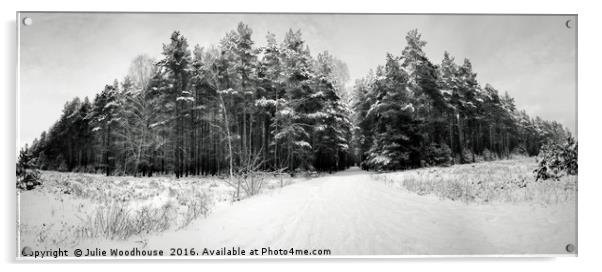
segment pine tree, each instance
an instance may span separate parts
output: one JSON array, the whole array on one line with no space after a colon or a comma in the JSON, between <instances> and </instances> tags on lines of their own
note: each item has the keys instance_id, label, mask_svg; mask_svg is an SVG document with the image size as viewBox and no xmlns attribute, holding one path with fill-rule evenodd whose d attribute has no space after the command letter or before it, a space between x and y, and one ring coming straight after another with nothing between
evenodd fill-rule
<instances>
[{"instance_id":1,"label":"pine tree","mask_svg":"<svg viewBox=\"0 0 602 272\"><path fill-rule=\"evenodd\" d=\"M276 114L279 110L279 106L284 106L285 102L284 98L284 84L285 80L282 63L283 53L273 33L269 33L266 37L267 41L267 45L261 49L263 57L260 59L258 70L258 99L255 100L255 105L262 114L263 119L262 126L262 138L264 158L273 169L281 168L282 166L278 158L279 150L278 141L275 141L272 131L279 131L280 129L276 122Z\"/></svg>"},{"instance_id":2,"label":"pine tree","mask_svg":"<svg viewBox=\"0 0 602 272\"><path fill-rule=\"evenodd\" d=\"M275 118L273 129L274 140L281 150L280 154L285 157L284 163L281 161L277 164L285 166L292 171L298 168L309 168L308 164L311 160L311 119L311 114L317 110L317 106L312 103L314 90L312 87L312 80L314 76L312 70L312 60L308 49L306 48L301 36L301 32L289 30L286 34L283 42L281 46L284 81L285 90L283 105L279 105Z\"/></svg>"},{"instance_id":3,"label":"pine tree","mask_svg":"<svg viewBox=\"0 0 602 272\"><path fill-rule=\"evenodd\" d=\"M31 190L40 185L41 185L40 178L40 174L38 170L37 171L36 159L33 155L30 148L26 144L24 148L20 150L19 155L16 166L16 178L17 176L16 184L17 188L24 190Z\"/></svg>"},{"instance_id":4,"label":"pine tree","mask_svg":"<svg viewBox=\"0 0 602 272\"><path fill-rule=\"evenodd\" d=\"M437 68L427 57L423 50L427 43L423 39L416 29L407 33L405 38L407 45L402 51L401 58L401 65L408 76L408 82L407 86L412 100L414 100L415 110L413 116L414 120L418 126L418 131L419 151L414 156L413 161L424 161L433 159L425 157L428 148L436 148L441 145L445 144L443 138L447 135L441 128L446 126L444 115L447 107L443 95L440 90L438 84L438 73Z\"/></svg>"},{"instance_id":5,"label":"pine tree","mask_svg":"<svg viewBox=\"0 0 602 272\"><path fill-rule=\"evenodd\" d=\"M99 141L100 158L97 158L102 169L103 168L106 175L111 175L115 167L115 161L116 149L114 145L115 140L114 136L118 123L119 102L118 91L115 85L106 85L102 92L96 96L89 118L93 127L92 130L96 134Z\"/></svg>"},{"instance_id":6,"label":"pine tree","mask_svg":"<svg viewBox=\"0 0 602 272\"><path fill-rule=\"evenodd\" d=\"M374 141L368 153L367 160L364 162L366 167L370 168L386 170L407 168L411 163L410 157L415 150L412 143L416 140L414 122L412 116L415 110L414 105L410 99L410 94L407 87L408 83L408 75L401 67L398 59L390 54L387 54L384 70L377 70L376 79L374 85L374 90L375 101L367 112L367 116L372 118L375 122L374 129Z\"/></svg>"},{"instance_id":7,"label":"pine tree","mask_svg":"<svg viewBox=\"0 0 602 272\"><path fill-rule=\"evenodd\" d=\"M189 67L192 61L191 53L188 48L188 41L176 30L171 36L170 43L163 45L163 53L164 58L159 62L159 66L163 67L166 72L166 79L169 83L169 89L163 94L165 103L163 106L166 110L166 114L172 116L173 124L172 139L174 160L174 171L177 178L183 176L185 171L184 138L184 128L185 118L184 114L194 100L189 89L189 84L190 72Z\"/></svg>"}]
</instances>

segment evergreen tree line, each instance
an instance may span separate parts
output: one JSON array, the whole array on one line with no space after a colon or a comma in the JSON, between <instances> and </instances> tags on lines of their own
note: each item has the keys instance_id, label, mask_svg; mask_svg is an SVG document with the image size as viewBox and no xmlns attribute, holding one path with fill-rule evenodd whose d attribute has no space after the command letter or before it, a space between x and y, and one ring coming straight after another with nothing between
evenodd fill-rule
<instances>
[{"instance_id":1,"label":"evergreen tree line","mask_svg":"<svg viewBox=\"0 0 602 272\"><path fill-rule=\"evenodd\" d=\"M142 54L134 59L127 76L104 87L93 100L76 98L66 103L58 121L24 150L38 168L45 170L88 172L102 172L108 175L134 175L173 174L177 176L227 174L231 176L259 170L293 172L299 170L336 171L358 163L365 169L392 170L505 158L514 154L537 155L542 144L564 140L571 135L561 124L529 117L524 111L517 110L513 99L506 93L502 94L489 84L481 88L468 58L460 66L446 51L440 64L433 64L422 51L426 43L415 29L405 36L407 44L398 57L387 53L385 64L356 82L351 95L345 92L344 84L349 78L346 65L326 51L313 57L300 32L289 30L279 43L274 34L268 33L265 46L257 47L252 39L252 29L240 22L236 29L226 33L217 46L189 48L187 39L175 30L163 48L162 56L158 61Z\"/></svg>"},{"instance_id":2,"label":"evergreen tree line","mask_svg":"<svg viewBox=\"0 0 602 272\"><path fill-rule=\"evenodd\" d=\"M405 37L407 44L398 57L387 53L385 64L356 82L353 93L353 104L355 128L354 133L354 154L364 169L391 170L457 163L463 163L504 158L517 154L532 156L538 154L540 148L544 143L565 141L571 134L561 124L530 117L523 111L517 110L513 99L506 93L502 94L488 83L483 88L477 80L470 61L466 59L458 65L448 52L444 53L443 59L440 64L434 64L428 59L423 50L426 44L417 30L411 30Z\"/></svg>"},{"instance_id":3,"label":"evergreen tree line","mask_svg":"<svg viewBox=\"0 0 602 272\"><path fill-rule=\"evenodd\" d=\"M268 33L266 46L257 47L252 39L252 30L241 22L235 30L229 31L217 46L189 48L188 40L177 31L173 32L168 43L164 44L161 59L155 60L143 54L134 60L126 77L105 86L93 100L76 98L66 103L58 121L25 149L38 167L45 170L88 172L102 172L108 175L134 175L173 174L177 177L192 175L238 174L260 170L294 171L299 170L335 171L346 168L353 163L350 145L352 125L350 112L343 98L343 82L349 78L346 65L325 51L313 58L299 31L288 30L281 42L276 41L275 35Z\"/></svg>"}]
</instances>

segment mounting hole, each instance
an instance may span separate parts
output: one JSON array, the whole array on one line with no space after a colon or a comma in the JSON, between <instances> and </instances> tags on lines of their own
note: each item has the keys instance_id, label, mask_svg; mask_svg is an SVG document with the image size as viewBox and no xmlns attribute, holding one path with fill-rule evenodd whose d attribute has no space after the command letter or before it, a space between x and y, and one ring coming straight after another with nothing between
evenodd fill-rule
<instances>
[{"instance_id":1,"label":"mounting hole","mask_svg":"<svg viewBox=\"0 0 602 272\"><path fill-rule=\"evenodd\" d=\"M565 248L567 252L571 253L575 251L575 245L571 244L567 244Z\"/></svg>"},{"instance_id":2,"label":"mounting hole","mask_svg":"<svg viewBox=\"0 0 602 272\"><path fill-rule=\"evenodd\" d=\"M25 26L29 26L32 25L33 21L34 20L30 17L26 17L23 19L23 23Z\"/></svg>"}]
</instances>

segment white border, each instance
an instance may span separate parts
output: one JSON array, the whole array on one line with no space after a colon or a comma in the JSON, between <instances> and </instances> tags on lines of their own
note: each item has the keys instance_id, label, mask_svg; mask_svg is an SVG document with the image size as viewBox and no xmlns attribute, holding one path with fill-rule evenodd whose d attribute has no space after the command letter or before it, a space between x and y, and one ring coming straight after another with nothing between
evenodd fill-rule
<instances>
[{"instance_id":1,"label":"white border","mask_svg":"<svg viewBox=\"0 0 602 272\"><path fill-rule=\"evenodd\" d=\"M20 76L21 66L20 62L21 58L21 52L20 43L22 22L21 13L17 12L16 17L17 34L16 32L17 40L17 50L16 83L16 102L15 106L16 110L16 144L15 161L19 160L18 159L18 148L20 136L20 111L21 83ZM21 246L20 232L19 228L21 220L21 215L20 211L21 209L20 194L19 190L16 190L16 225L17 223L16 232L17 255ZM18 254L17 256L17 260L21 259Z\"/></svg>"},{"instance_id":2,"label":"white border","mask_svg":"<svg viewBox=\"0 0 602 272\"><path fill-rule=\"evenodd\" d=\"M494 254L454 255L435 255L425 254L423 255L324 255L320 256L316 255L312 256L222 256L170 256L148 257L115 256L99 257L65 257L53 258L51 257L34 259L33 257L17 257L16 260L21 261L30 261L34 262L43 261L51 262L72 261L104 261L127 260L137 260L141 261L146 260L222 260L226 261L231 260L251 260L255 259L266 260L294 260L317 259L327 260L330 259L432 259L449 259L454 258L479 259L487 259L495 258L500 259L527 258L547 258L570 257L577 257L576 254L503 254L498 255Z\"/></svg>"}]
</instances>

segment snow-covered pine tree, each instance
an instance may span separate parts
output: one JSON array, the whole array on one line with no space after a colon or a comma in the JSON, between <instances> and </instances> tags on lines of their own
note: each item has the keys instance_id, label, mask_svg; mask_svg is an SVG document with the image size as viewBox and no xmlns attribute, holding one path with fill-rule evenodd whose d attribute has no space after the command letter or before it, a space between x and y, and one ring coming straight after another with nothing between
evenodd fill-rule
<instances>
[{"instance_id":1,"label":"snow-covered pine tree","mask_svg":"<svg viewBox=\"0 0 602 272\"><path fill-rule=\"evenodd\" d=\"M272 169L278 169L282 168L281 162L278 158L279 150L278 141L274 140L271 130L278 131L279 129L275 121L276 112L279 112L279 106L285 106L284 93L284 84L285 78L282 69L282 51L276 40L274 33L268 33L266 37L267 41L267 45L261 48L262 57L259 63L258 70L258 82L257 97L255 104L262 120L261 125L261 129L262 133L261 140L263 148L263 158Z\"/></svg>"},{"instance_id":2,"label":"snow-covered pine tree","mask_svg":"<svg viewBox=\"0 0 602 272\"><path fill-rule=\"evenodd\" d=\"M166 80L170 83L168 91L161 94L164 96L164 107L173 119L172 141L174 144L174 171L177 179L185 174L185 163L184 146L185 130L184 126L185 122L185 112L190 108L191 102L195 102L189 89L190 69L190 65L192 61L191 53L188 48L188 41L178 31L174 31L171 36L169 44L164 44L162 53L164 57L158 64L165 69Z\"/></svg>"},{"instance_id":3,"label":"snow-covered pine tree","mask_svg":"<svg viewBox=\"0 0 602 272\"><path fill-rule=\"evenodd\" d=\"M95 97L91 113L90 114L90 120L93 127L92 130L97 136L100 152L98 153L100 157L97 160L107 176L112 174L115 168L116 147L115 146L115 131L117 128L119 119L119 95L117 87L114 83L113 85L106 85L102 92Z\"/></svg>"},{"instance_id":4,"label":"snow-covered pine tree","mask_svg":"<svg viewBox=\"0 0 602 272\"><path fill-rule=\"evenodd\" d=\"M311 102L315 89L312 89L313 81L315 76L312 70L312 60L309 51L301 37L302 35L300 31L289 30L286 34L280 50L282 54L281 62L283 67L282 72L284 75L284 85L285 91L283 97L284 101L283 105L279 105L274 119L273 128L274 141L280 147L277 164L286 167L291 171L301 168L306 168L310 167L312 146L311 141L312 126L311 121L308 115L316 111L319 107Z\"/></svg>"},{"instance_id":5,"label":"snow-covered pine tree","mask_svg":"<svg viewBox=\"0 0 602 272\"><path fill-rule=\"evenodd\" d=\"M337 79L335 58L326 51L318 54L316 61L316 92L311 96L313 103L321 107L315 112L310 114L314 128L313 137L313 147L314 165L317 170L326 171L332 171L346 168L349 164L350 160L349 156L352 124L350 120L351 112L346 104L340 97L341 91L336 88L341 88L341 84L338 84Z\"/></svg>"},{"instance_id":6,"label":"snow-covered pine tree","mask_svg":"<svg viewBox=\"0 0 602 272\"><path fill-rule=\"evenodd\" d=\"M415 109L414 105L411 100L411 95L408 90L408 74L400 67L399 59L390 54L387 54L384 69L377 70L376 78L373 89L375 99L367 113L367 117L374 119L374 139L371 147L368 151L367 158L364 162L365 167L371 169L386 170L408 168L411 164L411 156L416 139L416 127L413 120L413 116Z\"/></svg>"},{"instance_id":7,"label":"snow-covered pine tree","mask_svg":"<svg viewBox=\"0 0 602 272\"><path fill-rule=\"evenodd\" d=\"M413 118L417 126L418 146L412 148L414 151L411 156L412 165L423 165L425 161L433 161L433 158L426 157L433 153L427 151L433 149L438 150L439 146L445 145L444 137L448 134L445 131L446 123L444 114L447 109L445 101L438 84L438 73L437 68L427 57L423 49L427 43L422 37L418 30L415 29L408 32L405 37L406 45L403 49L400 58L402 69L407 73L408 79L407 88L414 106Z\"/></svg>"},{"instance_id":8,"label":"snow-covered pine tree","mask_svg":"<svg viewBox=\"0 0 602 272\"><path fill-rule=\"evenodd\" d=\"M31 190L40 185L41 185L40 177L40 173L37 168L38 166L36 163L36 157L32 153L32 149L26 145L20 150L16 165L16 188L23 190Z\"/></svg>"}]
</instances>

